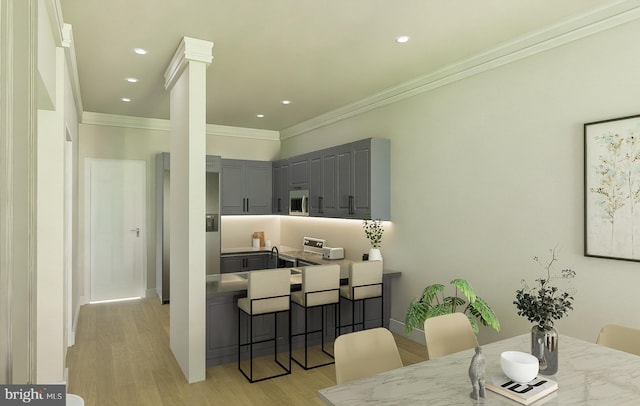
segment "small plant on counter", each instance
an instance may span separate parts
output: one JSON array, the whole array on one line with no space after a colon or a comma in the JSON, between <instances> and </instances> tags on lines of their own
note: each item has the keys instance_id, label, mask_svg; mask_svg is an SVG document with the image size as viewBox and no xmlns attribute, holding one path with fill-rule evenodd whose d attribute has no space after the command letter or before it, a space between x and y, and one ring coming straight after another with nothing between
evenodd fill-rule
<instances>
[{"instance_id":1,"label":"small plant on counter","mask_svg":"<svg viewBox=\"0 0 640 406\"><path fill-rule=\"evenodd\" d=\"M465 279L455 279L450 282L455 288L455 296L444 296L444 285L440 284L435 284L427 286L424 290L420 298L414 298L408 308L406 313L405 324L405 332L408 336L414 328L422 328L426 319L432 317L448 314L455 313L460 306L464 306L462 313L466 314L475 333L479 331L477 319L485 326L489 326L498 332L500 329L500 323L495 313L487 302L483 299L476 295L471 285ZM461 292L466 299L458 296Z\"/></svg>"},{"instance_id":2,"label":"small plant on counter","mask_svg":"<svg viewBox=\"0 0 640 406\"><path fill-rule=\"evenodd\" d=\"M363 220L363 227L365 234L367 238L370 242L373 248L380 248L382 238L384 231L381 219L377 219L375 220Z\"/></svg>"}]
</instances>

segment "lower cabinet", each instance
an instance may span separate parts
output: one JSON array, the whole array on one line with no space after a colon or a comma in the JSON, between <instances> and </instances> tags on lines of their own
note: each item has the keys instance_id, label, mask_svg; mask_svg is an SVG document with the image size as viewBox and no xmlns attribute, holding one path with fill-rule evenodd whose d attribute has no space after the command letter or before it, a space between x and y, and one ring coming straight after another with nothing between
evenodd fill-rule
<instances>
[{"instance_id":1,"label":"lower cabinet","mask_svg":"<svg viewBox=\"0 0 640 406\"><path fill-rule=\"evenodd\" d=\"M271 253L256 253L254 254L245 254L223 255L221 258L221 262L220 273L229 273L244 272L253 270L266 269L271 268L270 263Z\"/></svg>"},{"instance_id":2,"label":"lower cabinet","mask_svg":"<svg viewBox=\"0 0 640 406\"><path fill-rule=\"evenodd\" d=\"M238 313L237 300L246 295L245 291L233 295L208 297L206 303L206 363L207 367L226 363L237 362L238 352L238 338L240 334L244 343L248 336L247 321L243 323L239 333L238 326ZM254 318L253 329L254 340L272 338L274 334L274 325L273 316L266 316ZM366 328L374 328L380 326L380 299L366 300L365 323ZM391 296L391 280L393 276L383 275L383 292L384 304L383 315L384 327L389 328ZM291 320L292 324L291 329L294 334L304 331L304 310L292 304ZM335 338L333 329L335 317L334 309L327 309L325 316L325 329L326 333L325 342L330 342ZM288 338L289 330L286 325L289 318L285 315L280 315L278 319L278 345L284 345ZM340 300L340 320L343 325L351 323L352 313L352 307L348 301ZM309 330L314 330L319 328L322 318L322 311L320 307L310 311ZM257 355L262 353L266 354L272 352L272 343L264 343L266 345L254 347ZM292 340L292 349L302 348L304 341L304 337L300 336ZM317 333L308 340L310 345L320 344L321 338ZM356 304L356 322L360 321L359 316L360 304ZM341 329L343 334L350 332L350 327Z\"/></svg>"},{"instance_id":3,"label":"lower cabinet","mask_svg":"<svg viewBox=\"0 0 640 406\"><path fill-rule=\"evenodd\" d=\"M207 298L206 307L206 355L207 359L206 363L207 367L236 361L238 352L238 312L237 301L240 296L217 296Z\"/></svg>"}]
</instances>

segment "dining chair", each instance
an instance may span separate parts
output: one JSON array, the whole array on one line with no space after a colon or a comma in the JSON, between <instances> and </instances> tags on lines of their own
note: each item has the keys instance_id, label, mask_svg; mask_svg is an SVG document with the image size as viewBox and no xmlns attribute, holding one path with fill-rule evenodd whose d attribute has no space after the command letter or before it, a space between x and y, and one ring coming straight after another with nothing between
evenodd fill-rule
<instances>
[{"instance_id":1,"label":"dining chair","mask_svg":"<svg viewBox=\"0 0 640 406\"><path fill-rule=\"evenodd\" d=\"M338 385L343 383L394 369L404 367L394 338L391 332L384 328L374 328L341 335L336 340L334 344L336 380Z\"/></svg>"},{"instance_id":2,"label":"dining chair","mask_svg":"<svg viewBox=\"0 0 640 406\"><path fill-rule=\"evenodd\" d=\"M478 346L477 338L466 315L463 313L456 312L454 313L428 318L424 321L424 329L427 351L427 359L429 360L444 356L453 353L476 347Z\"/></svg>"},{"instance_id":3,"label":"dining chair","mask_svg":"<svg viewBox=\"0 0 640 406\"><path fill-rule=\"evenodd\" d=\"M248 380L252 383L284 375L290 374L291 370L290 303L290 268L248 272L247 297L238 299L238 368ZM254 377L254 355L264 355L264 344L273 342L273 358L280 372L256 379ZM264 331L259 331L257 337L254 334L254 318L273 316L273 336L271 337ZM288 352L286 366L278 358L278 341L282 341L282 337L287 337L283 342L288 343ZM279 324L288 326L286 335L278 333L278 315L286 313L286 321ZM242 358L244 347L248 347L249 357L249 373L242 369ZM247 335L246 342L242 343L242 318L244 314L248 320ZM261 325L263 330L269 325L265 322ZM258 351L253 350L258 344Z\"/></svg>"},{"instance_id":4,"label":"dining chair","mask_svg":"<svg viewBox=\"0 0 640 406\"><path fill-rule=\"evenodd\" d=\"M604 346L640 356L640 329L632 328L614 324L606 324L600 331L596 343Z\"/></svg>"},{"instance_id":5,"label":"dining chair","mask_svg":"<svg viewBox=\"0 0 640 406\"><path fill-rule=\"evenodd\" d=\"M292 358L295 362L306 370L309 369L332 364L334 358L332 354L325 350L325 326L328 326L328 321L325 315L326 306L333 306L334 312L332 331L334 335L337 319L339 299L340 277L340 266L336 264L328 265L309 266L301 269L301 290L292 292L291 295L291 303L296 305L304 310L304 330L300 333L291 333L291 337L304 336L304 360L300 361L292 354ZM330 361L310 366L308 360L308 342L309 336L317 333L321 333L321 352L330 357ZM309 321L310 323L309 312L319 307L322 313L320 328L310 330ZM293 331L295 326L291 326Z\"/></svg>"},{"instance_id":6,"label":"dining chair","mask_svg":"<svg viewBox=\"0 0 640 406\"><path fill-rule=\"evenodd\" d=\"M365 305L367 300L380 299L380 327L384 327L383 280L382 282L383 266L383 261L363 261L349 263L349 275L348 285L340 286L340 297L351 303L352 315L350 324L341 325L342 321L338 319L338 335L340 334L343 327L351 327L351 332L355 331L355 326L362 325L362 330L366 329ZM357 322L356 309L358 302L361 306L361 311L359 315L360 322Z\"/></svg>"}]
</instances>

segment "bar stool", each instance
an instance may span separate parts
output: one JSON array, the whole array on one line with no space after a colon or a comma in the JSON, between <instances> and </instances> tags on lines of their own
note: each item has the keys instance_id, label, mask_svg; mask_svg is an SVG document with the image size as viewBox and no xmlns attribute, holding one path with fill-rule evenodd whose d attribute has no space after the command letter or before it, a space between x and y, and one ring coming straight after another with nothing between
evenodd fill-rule
<instances>
[{"instance_id":1,"label":"bar stool","mask_svg":"<svg viewBox=\"0 0 640 406\"><path fill-rule=\"evenodd\" d=\"M333 329L335 334L335 329L338 311L340 280L340 265L319 265L302 268L302 282L300 291L291 292L291 303L295 304L304 310L304 331L301 333L292 334L291 337L304 336L304 361L299 361L296 357L292 355L292 359L299 365L306 370L327 365L334 363L334 359L333 355L325 350L325 326L326 322L325 311L327 306L333 305L334 309ZM321 351L330 357L331 361L312 366L308 365L308 338L310 334L319 333L321 333ZM310 310L320 307L322 312L321 325L320 329L309 330L309 314Z\"/></svg>"},{"instance_id":2,"label":"bar stool","mask_svg":"<svg viewBox=\"0 0 640 406\"><path fill-rule=\"evenodd\" d=\"M238 368L251 383L262 381L291 373L290 304L290 270L286 268L270 270L258 271L248 273L247 297L238 299ZM275 362L284 372L263 377L255 380L253 374L254 348L256 344L273 342L273 354ZM286 313L287 334L281 337L287 337L288 353L286 365L282 364L278 358L278 315ZM253 323L255 318L268 316L273 315L273 338L267 333L268 338L262 338L255 341ZM248 316L248 339L247 343L242 343L241 324L242 314ZM248 375L242 368L241 358L243 347L249 347L249 371ZM258 346L258 353L263 354L264 347Z\"/></svg>"},{"instance_id":3,"label":"bar stool","mask_svg":"<svg viewBox=\"0 0 640 406\"><path fill-rule=\"evenodd\" d=\"M352 315L351 324L342 325L340 318L338 321L338 331L337 335L341 334L341 328L351 326L351 331L355 331L355 326L362 325L362 330L366 329L365 322L365 305L367 300L379 298L381 303L380 310L381 328L384 324L383 281L382 283L383 261L364 261L362 262L353 262L349 264L349 280L348 285L340 287L340 297L350 302L352 307ZM361 322L356 322L356 304L361 303Z\"/></svg>"}]
</instances>

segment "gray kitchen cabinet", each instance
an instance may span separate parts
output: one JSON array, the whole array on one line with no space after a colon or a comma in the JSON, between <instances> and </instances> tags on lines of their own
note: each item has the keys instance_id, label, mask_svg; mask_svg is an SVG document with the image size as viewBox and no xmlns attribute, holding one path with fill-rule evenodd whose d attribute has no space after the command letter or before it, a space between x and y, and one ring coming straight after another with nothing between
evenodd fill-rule
<instances>
[{"instance_id":1,"label":"gray kitchen cabinet","mask_svg":"<svg viewBox=\"0 0 640 406\"><path fill-rule=\"evenodd\" d=\"M296 156L289 159L290 180L289 186L290 190L305 190L309 188L309 174L310 154L306 154L302 155Z\"/></svg>"},{"instance_id":2,"label":"gray kitchen cabinet","mask_svg":"<svg viewBox=\"0 0 640 406\"><path fill-rule=\"evenodd\" d=\"M289 186L290 182L289 177L289 160L280 160L273 163L272 175L273 183L273 188L272 195L273 193L272 214L289 215Z\"/></svg>"},{"instance_id":3,"label":"gray kitchen cabinet","mask_svg":"<svg viewBox=\"0 0 640 406\"><path fill-rule=\"evenodd\" d=\"M319 151L311 155L310 162L310 176L309 187L310 215L324 217L338 217L339 213L337 207L337 191L336 187L337 181L337 161L336 148L331 148Z\"/></svg>"},{"instance_id":4,"label":"gray kitchen cabinet","mask_svg":"<svg viewBox=\"0 0 640 406\"><path fill-rule=\"evenodd\" d=\"M271 214L272 210L272 163L267 161L257 161L226 159L222 159L221 176L221 214L226 215Z\"/></svg>"},{"instance_id":5,"label":"gray kitchen cabinet","mask_svg":"<svg viewBox=\"0 0 640 406\"><path fill-rule=\"evenodd\" d=\"M318 151L311 155L310 162L309 188L310 192L310 216L362 219L375 219L390 220L390 144L388 139L371 138Z\"/></svg>"},{"instance_id":6,"label":"gray kitchen cabinet","mask_svg":"<svg viewBox=\"0 0 640 406\"><path fill-rule=\"evenodd\" d=\"M270 253L257 253L253 254L242 254L222 255L221 260L220 273L227 273L244 272L253 270L266 269L270 268L270 260L271 256Z\"/></svg>"}]
</instances>

